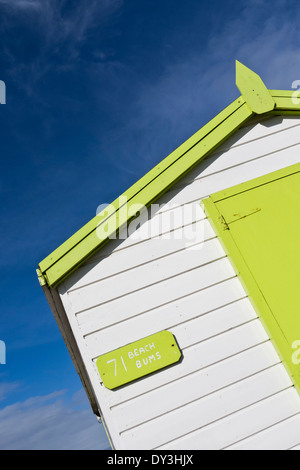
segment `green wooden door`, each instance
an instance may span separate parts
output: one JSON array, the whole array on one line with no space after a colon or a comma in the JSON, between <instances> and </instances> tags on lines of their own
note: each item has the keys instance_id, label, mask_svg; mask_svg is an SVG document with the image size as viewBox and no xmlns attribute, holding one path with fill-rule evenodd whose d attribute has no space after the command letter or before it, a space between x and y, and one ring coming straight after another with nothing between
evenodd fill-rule
<instances>
[{"instance_id":1,"label":"green wooden door","mask_svg":"<svg viewBox=\"0 0 300 470\"><path fill-rule=\"evenodd\" d=\"M206 211L253 304L289 373L296 386L300 390L300 229L300 163L285 169L215 194L203 202Z\"/></svg>"}]
</instances>

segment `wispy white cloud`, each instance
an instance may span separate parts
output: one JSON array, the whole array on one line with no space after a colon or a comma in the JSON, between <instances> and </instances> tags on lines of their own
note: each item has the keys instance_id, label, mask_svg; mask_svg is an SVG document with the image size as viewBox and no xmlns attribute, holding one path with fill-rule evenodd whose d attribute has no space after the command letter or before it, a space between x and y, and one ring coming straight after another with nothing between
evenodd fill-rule
<instances>
[{"instance_id":1,"label":"wispy white cloud","mask_svg":"<svg viewBox=\"0 0 300 470\"><path fill-rule=\"evenodd\" d=\"M154 161L158 161L171 151L213 117L238 96L239 92L235 85L235 59L239 60L259 74L270 89L290 89L293 80L300 79L300 31L299 27L300 15L299 9L295 9L295 2L275 0L271 3L266 0L240 1L239 7L240 11L238 16L224 18L224 22L218 20L218 26L207 34L206 42L200 47L196 34L191 32L191 43L185 54L171 60L165 60L159 77L151 82L138 83L131 113L122 129L112 130L112 135L107 136L108 146L113 142L123 142L120 151L120 170L126 154L126 165L129 172L132 167L140 178L144 167ZM172 45L172 36L167 41Z\"/></svg>"},{"instance_id":2,"label":"wispy white cloud","mask_svg":"<svg viewBox=\"0 0 300 470\"><path fill-rule=\"evenodd\" d=\"M208 42L207 64L216 66L224 64L228 65L229 60L238 59L245 62L251 68L261 75L269 88L289 88L291 84L291 76L300 72L300 53L299 49L300 31L298 26L300 18L299 10L295 8L295 2L289 1L275 0L271 3L265 0L253 0L244 4L239 16L225 23L220 32ZM211 73L214 85L221 76Z\"/></svg>"},{"instance_id":3,"label":"wispy white cloud","mask_svg":"<svg viewBox=\"0 0 300 470\"><path fill-rule=\"evenodd\" d=\"M21 387L21 384L18 382L3 382L1 383L0 384L0 402L4 400L13 392L17 390Z\"/></svg>"},{"instance_id":4,"label":"wispy white cloud","mask_svg":"<svg viewBox=\"0 0 300 470\"><path fill-rule=\"evenodd\" d=\"M7 59L10 70L5 71L23 88L27 90L28 94L33 94L35 85L55 66L55 71L70 70L81 62L81 48L94 32L97 31L97 38L100 44L96 52L101 61L107 57L107 53L101 50L101 35L105 36L104 30L113 21L123 5L123 0L79 0L70 9L68 0L0 0L0 15L1 19L0 30L3 36L9 36L16 23L22 26L25 37L36 37L34 50L23 51L19 52L15 45L11 46L7 40L1 45L2 53Z\"/></svg>"},{"instance_id":5,"label":"wispy white cloud","mask_svg":"<svg viewBox=\"0 0 300 470\"><path fill-rule=\"evenodd\" d=\"M99 450L109 448L109 444L102 426L100 426L92 412L91 409L78 407L78 404L85 404L84 393L76 394L74 403L67 403L64 399L65 391L60 391L44 396L39 396L31 398L23 402L19 402L0 410L0 446L1 450ZM61 437L64 436L63 443Z\"/></svg>"},{"instance_id":6,"label":"wispy white cloud","mask_svg":"<svg viewBox=\"0 0 300 470\"><path fill-rule=\"evenodd\" d=\"M40 6L40 1L38 0L0 0L0 5L4 5L10 8L24 9L39 8Z\"/></svg>"},{"instance_id":7,"label":"wispy white cloud","mask_svg":"<svg viewBox=\"0 0 300 470\"><path fill-rule=\"evenodd\" d=\"M46 36L48 46L53 48L53 45L62 45L70 41L73 45L73 52L77 51L75 46L82 43L86 38L90 30L96 27L100 29L108 22L113 14L122 6L123 0L101 0L79 1L73 9L69 11L64 11L64 8L67 3L66 0L35 0L39 5L39 20Z\"/></svg>"}]
</instances>

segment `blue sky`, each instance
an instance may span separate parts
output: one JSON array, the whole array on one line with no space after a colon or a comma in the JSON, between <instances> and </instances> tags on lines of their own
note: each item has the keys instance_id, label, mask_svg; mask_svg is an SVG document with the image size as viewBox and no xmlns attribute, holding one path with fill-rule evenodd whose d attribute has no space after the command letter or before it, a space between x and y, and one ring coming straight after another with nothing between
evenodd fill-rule
<instances>
[{"instance_id":1,"label":"blue sky","mask_svg":"<svg viewBox=\"0 0 300 470\"><path fill-rule=\"evenodd\" d=\"M1 152L0 194L1 198L0 317L0 339L6 342L7 363L0 366L0 449L105 449L109 447L105 434L92 412L52 314L37 280L35 270L39 262L96 214L97 207L114 199L239 95L235 85L235 58L260 74L268 87L274 89L290 89L294 80L300 80L300 14L297 1L263 0L201 2L194 0L0 0L0 79L6 82L8 103L0 106Z\"/></svg>"}]
</instances>

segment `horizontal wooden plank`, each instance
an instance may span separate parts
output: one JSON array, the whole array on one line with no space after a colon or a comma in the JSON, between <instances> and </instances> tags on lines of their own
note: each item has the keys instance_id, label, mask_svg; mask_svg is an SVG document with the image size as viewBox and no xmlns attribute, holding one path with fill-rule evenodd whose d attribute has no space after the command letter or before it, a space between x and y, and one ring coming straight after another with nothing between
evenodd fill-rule
<instances>
[{"instance_id":1,"label":"horizontal wooden plank","mask_svg":"<svg viewBox=\"0 0 300 470\"><path fill-rule=\"evenodd\" d=\"M299 443L300 413L295 416L285 420L272 427L227 448L229 450L286 450Z\"/></svg>"},{"instance_id":2,"label":"horizontal wooden plank","mask_svg":"<svg viewBox=\"0 0 300 470\"><path fill-rule=\"evenodd\" d=\"M179 191L178 188L173 190L161 197L161 201L165 203L168 202L175 205L184 204L193 201L199 201L209 195L261 176L300 162L299 151L300 145L289 148L279 151L245 163L241 166L239 165L213 174L208 178L197 179L191 184L184 187Z\"/></svg>"},{"instance_id":3,"label":"horizontal wooden plank","mask_svg":"<svg viewBox=\"0 0 300 470\"><path fill-rule=\"evenodd\" d=\"M124 303L124 297L113 300L108 303L96 306L77 315L77 321L82 324L90 320L91 316L101 318L103 328L119 321L130 318L141 313L158 307L210 286L218 283L235 276L235 273L228 259L224 258L194 269L143 289L127 295ZM75 304L74 309L78 308Z\"/></svg>"},{"instance_id":4,"label":"horizontal wooden plank","mask_svg":"<svg viewBox=\"0 0 300 470\"><path fill-rule=\"evenodd\" d=\"M191 403L141 425L125 431L121 433L124 444L127 449L144 449L146 441L149 449L154 449L166 443L166 439L170 441L175 439L184 434L192 431L222 418L279 392L292 385L282 364L279 364L244 380L212 394L206 397Z\"/></svg>"},{"instance_id":5,"label":"horizontal wooden plank","mask_svg":"<svg viewBox=\"0 0 300 470\"><path fill-rule=\"evenodd\" d=\"M178 229L174 232L166 234L164 238L147 238L144 242L133 244L125 249L120 250L111 254L112 255L102 259L93 260L93 264L89 263L84 265L75 275L66 280L65 285L69 292L82 287L86 286L91 283L110 277L143 265L188 248L192 248L199 243L206 241L216 236L208 220L204 219L186 227ZM195 247L195 251L200 247Z\"/></svg>"},{"instance_id":6,"label":"horizontal wooden plank","mask_svg":"<svg viewBox=\"0 0 300 470\"><path fill-rule=\"evenodd\" d=\"M142 380L131 384L115 391L111 391L102 387L102 391L106 401L111 407L129 400L156 389L174 381L181 380L190 374L213 365L226 359L263 343L269 342L269 338L258 319L197 344L185 345L183 352L185 360L173 367L164 370L157 374L146 377Z\"/></svg>"},{"instance_id":7,"label":"horizontal wooden plank","mask_svg":"<svg viewBox=\"0 0 300 470\"><path fill-rule=\"evenodd\" d=\"M124 337L126 340L127 344L159 331L166 329L170 330L176 338L180 347L183 348L188 345L201 341L256 318L256 314L248 299L244 299L225 306L203 315L197 315L197 309L193 305L194 315L196 318L189 319L188 313L182 318L180 324L172 327L172 322L174 326L174 321L171 317L169 325L159 319L157 323L152 322L147 330L145 325L139 330L133 322L129 326L123 323L123 336L119 336L119 341L115 338L114 329L111 329L111 336L107 334L107 329L87 336L85 340L88 348L93 357L99 353L99 349L109 348L108 352L124 345ZM107 337L111 338L109 343Z\"/></svg>"},{"instance_id":8,"label":"horizontal wooden plank","mask_svg":"<svg viewBox=\"0 0 300 470\"><path fill-rule=\"evenodd\" d=\"M259 138L250 140L244 145L239 139L236 145L228 149L220 149L220 151L211 155L200 164L196 168L181 179L171 190L175 190L199 178L207 177L216 172L223 171L231 167L243 164L246 162L258 159L283 149L288 149L300 143L299 129L300 123L299 117L292 127L284 128L278 125L276 132L265 134ZM262 129L265 126L261 125Z\"/></svg>"},{"instance_id":9,"label":"horizontal wooden plank","mask_svg":"<svg viewBox=\"0 0 300 470\"><path fill-rule=\"evenodd\" d=\"M80 289L69 292L69 297L77 312L83 311L97 305L104 303L147 287L161 282L165 282L169 279L180 274L205 265L225 256L224 252L219 243L214 239L197 245L194 249L185 249L168 256L163 257L136 268L92 284L87 285Z\"/></svg>"},{"instance_id":10,"label":"horizontal wooden plank","mask_svg":"<svg viewBox=\"0 0 300 470\"><path fill-rule=\"evenodd\" d=\"M299 396L294 387L292 387L270 397L233 414L201 429L188 434L185 436L160 447L160 449L165 451L170 450L221 450L240 440L256 434L265 429L269 428L286 419L294 415L300 411L299 400Z\"/></svg>"},{"instance_id":11,"label":"horizontal wooden plank","mask_svg":"<svg viewBox=\"0 0 300 470\"><path fill-rule=\"evenodd\" d=\"M211 312L171 328L172 332L182 346L206 340L211 337L218 335L230 329L238 326L255 319L257 315L252 306L248 298L246 298L222 307Z\"/></svg>"},{"instance_id":12,"label":"horizontal wooden plank","mask_svg":"<svg viewBox=\"0 0 300 470\"><path fill-rule=\"evenodd\" d=\"M163 207L156 212L155 216L143 224L132 234L128 236L127 229L119 234L119 238L110 240L108 244L104 245L102 249L89 259L70 276L64 281L65 285L69 286L68 282L71 278L70 286L76 283L80 276L86 272L88 268L104 258L116 253L121 252L128 248L154 240L156 241L173 239L179 241L183 239L185 234L187 233L185 227L201 221L206 218L200 204L193 202L184 206L174 206L174 208L166 209L163 213ZM168 212L167 216L164 212Z\"/></svg>"},{"instance_id":13,"label":"horizontal wooden plank","mask_svg":"<svg viewBox=\"0 0 300 470\"><path fill-rule=\"evenodd\" d=\"M238 146L243 146L253 141L262 139L278 132L282 132L299 124L299 116L276 116L272 114L264 117L260 116L254 116L241 127L234 135L229 138L215 150L212 154L216 154Z\"/></svg>"},{"instance_id":14,"label":"horizontal wooden plank","mask_svg":"<svg viewBox=\"0 0 300 470\"><path fill-rule=\"evenodd\" d=\"M182 379L143 395L134 400L131 400L113 408L113 418L119 425L120 432L145 422L206 396L244 379L265 369L281 362L269 343L263 344L216 364L187 376Z\"/></svg>"},{"instance_id":15,"label":"horizontal wooden plank","mask_svg":"<svg viewBox=\"0 0 300 470\"><path fill-rule=\"evenodd\" d=\"M90 322L82 324L81 329L82 333L85 338L88 345L95 341L100 344L104 351L117 348L124 342L124 337L130 342L134 341L137 337L141 337L149 335L153 332L169 328L208 313L233 302L235 302L245 296L245 291L236 277L189 295L163 306L147 312L114 324L107 328L101 329L102 321L100 317L92 318Z\"/></svg>"}]
</instances>

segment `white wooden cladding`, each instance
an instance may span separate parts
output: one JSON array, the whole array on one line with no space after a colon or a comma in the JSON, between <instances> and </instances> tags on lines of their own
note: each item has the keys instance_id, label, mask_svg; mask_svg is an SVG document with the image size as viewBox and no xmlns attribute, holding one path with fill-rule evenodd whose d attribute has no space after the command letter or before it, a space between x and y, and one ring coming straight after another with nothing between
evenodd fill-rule
<instances>
[{"instance_id":1,"label":"white wooden cladding","mask_svg":"<svg viewBox=\"0 0 300 470\"><path fill-rule=\"evenodd\" d=\"M185 404L182 410L182 406L167 414L167 420L165 414L133 428L121 434L125 443L125 447L132 447L134 442L135 449L141 449L151 436L151 447L158 448L161 444L162 436L170 441L174 440L182 435L184 425L185 434L197 428L202 427L217 420L222 416L227 416L267 397L279 392L289 385L289 380L283 381L281 376L285 372L281 363L280 365L258 373L235 384L227 386L222 392L218 391L209 395L208 397L202 397L190 403ZM184 422L182 422L182 413L184 410Z\"/></svg>"},{"instance_id":2,"label":"white wooden cladding","mask_svg":"<svg viewBox=\"0 0 300 470\"><path fill-rule=\"evenodd\" d=\"M241 410L224 417L177 440L161 447L164 450L176 450L177 447L182 450L199 449L213 450L216 449L237 449L254 450L259 448L268 449L281 450L283 444L283 450L289 449L293 442L299 443L299 429L300 421L298 395L294 388L289 388L273 395L265 399L241 409ZM279 441L272 438L273 431L275 433L278 428L279 436ZM252 437L247 436L256 436L257 442L251 441ZM293 421L296 417L297 425L295 426ZM288 435L288 443L283 442ZM287 425L287 431L283 428ZM268 434L270 437L268 443Z\"/></svg>"},{"instance_id":3,"label":"white wooden cladding","mask_svg":"<svg viewBox=\"0 0 300 470\"><path fill-rule=\"evenodd\" d=\"M199 290L207 288L215 284L234 276L234 272L227 258L223 258L180 274L166 280L162 283L151 285L143 290L135 291L129 294L125 304L124 297L113 299L108 308L107 304L98 305L91 310L87 310L77 315L79 324L82 324L85 319L90 322L91 314L93 319L97 315L98 328L108 326L113 323L137 316L145 311L149 311L171 302L175 299L180 299ZM172 309L176 308L173 304Z\"/></svg>"},{"instance_id":4,"label":"white wooden cladding","mask_svg":"<svg viewBox=\"0 0 300 470\"><path fill-rule=\"evenodd\" d=\"M222 367L223 361L249 349L265 343L269 341L267 336L259 321L255 322L251 322L240 326L231 330L224 331L220 334L205 341L193 342L193 338L186 342L182 345L185 362L182 362L178 365L165 370L164 373L147 377L147 389L143 385L143 381L137 382L128 387L119 390L118 395L114 395L108 392L111 397L111 408L130 401L145 393L150 393L158 388L171 384L174 385L172 394L178 387L179 381L191 374L203 370L207 373L209 367L220 362ZM210 380L207 385L201 383L201 387L204 386L212 387ZM280 361L277 356L273 363ZM184 334L184 324L182 330ZM243 355L240 360L243 361ZM155 410L157 405L155 401ZM184 398L183 403L186 403Z\"/></svg>"},{"instance_id":5,"label":"white wooden cladding","mask_svg":"<svg viewBox=\"0 0 300 470\"><path fill-rule=\"evenodd\" d=\"M180 301L176 302L176 306L180 309L178 314L175 313L173 304L160 309L154 316L150 313L140 315L138 319L132 319L131 323L134 328L129 337L129 342L133 342L135 338L136 333L148 336L156 331L167 329L172 327L172 331L177 337L179 334L182 347L186 342L186 336L190 341L193 336L197 340L205 339L216 334L221 330L232 328L237 324L241 324L242 320L247 321L253 319L253 314L246 301L239 300L239 305L236 305L234 299L225 307L214 309L217 302L220 303L222 298L215 297L211 304L212 309L209 315L200 308L195 307L203 298L202 294L207 292L215 296L224 290L224 284L222 283L193 295L184 298ZM116 349L118 344L124 339L122 324L120 323L120 328L114 329L114 338L109 342L109 338L106 337L106 329L90 334L86 336L86 342L91 351L92 356L96 357L103 353L102 351L112 347ZM233 282L227 282L232 289L230 293L233 299L238 296L239 286L234 289ZM184 330L181 332L182 316L185 311L189 312L184 317ZM238 308L241 310L239 319L236 318L236 310Z\"/></svg>"},{"instance_id":6,"label":"white wooden cladding","mask_svg":"<svg viewBox=\"0 0 300 470\"><path fill-rule=\"evenodd\" d=\"M116 449L237 449L260 448L297 449L300 445L300 399L210 225L200 209L183 220L169 215L179 213L183 205L200 204L201 199L212 193L299 162L300 158L300 119L274 117L266 121L243 128L227 141L214 153L183 178L157 202L161 205L152 218L127 239L111 241L90 260L67 279L60 289L61 297L103 415ZM103 386L95 366L95 358L100 355L163 329L168 329L174 334L183 353L183 362L114 391L110 391ZM185 227L191 224L201 235L201 239L193 240L185 238ZM173 239L162 239L160 235L172 233Z\"/></svg>"},{"instance_id":7,"label":"white wooden cladding","mask_svg":"<svg viewBox=\"0 0 300 470\"><path fill-rule=\"evenodd\" d=\"M80 289L70 292L70 297L78 315L86 310L113 300L153 285L157 286L161 282L172 279L176 280L178 275L189 272L193 269L201 267L206 267L215 260L218 260L224 257L224 253L220 246L213 239L203 244L194 250L181 250L172 254L172 256L165 256L133 269L102 280L99 286L94 283L85 286L84 289ZM116 290L116 282L119 286Z\"/></svg>"}]
</instances>

